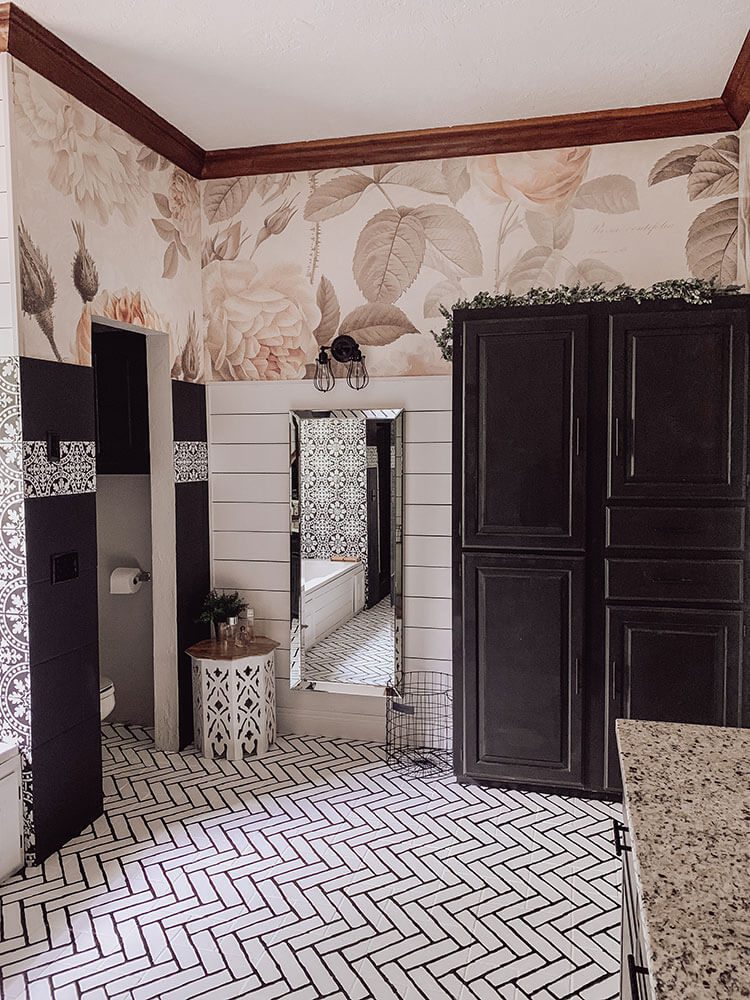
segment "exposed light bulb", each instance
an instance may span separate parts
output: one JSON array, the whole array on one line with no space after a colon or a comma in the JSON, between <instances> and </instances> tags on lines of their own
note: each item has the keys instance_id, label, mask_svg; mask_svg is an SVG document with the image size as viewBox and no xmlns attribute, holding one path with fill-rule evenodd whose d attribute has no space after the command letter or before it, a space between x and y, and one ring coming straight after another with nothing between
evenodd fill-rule
<instances>
[{"instance_id":1,"label":"exposed light bulb","mask_svg":"<svg viewBox=\"0 0 750 1000\"><path fill-rule=\"evenodd\" d=\"M330 391L335 385L335 377L333 373L328 355L325 348L321 348L318 356L316 360L316 367L313 382L316 389L322 392Z\"/></svg>"},{"instance_id":2,"label":"exposed light bulb","mask_svg":"<svg viewBox=\"0 0 750 1000\"><path fill-rule=\"evenodd\" d=\"M369 384L369 375L366 368L365 359L358 347L349 364L347 375L347 382L350 387L356 390L364 389Z\"/></svg>"}]
</instances>

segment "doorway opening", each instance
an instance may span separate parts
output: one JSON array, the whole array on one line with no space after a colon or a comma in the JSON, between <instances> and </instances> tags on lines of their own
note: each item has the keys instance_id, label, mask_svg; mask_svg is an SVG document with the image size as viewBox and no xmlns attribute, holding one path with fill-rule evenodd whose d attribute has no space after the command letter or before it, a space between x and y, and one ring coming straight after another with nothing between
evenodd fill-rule
<instances>
[{"instance_id":1,"label":"doorway opening","mask_svg":"<svg viewBox=\"0 0 750 1000\"><path fill-rule=\"evenodd\" d=\"M97 520L100 688L102 720L154 727L154 693L153 604L150 580L152 563L151 496L147 352L145 335L132 331L108 329L97 325L92 330L92 357L96 413Z\"/></svg>"}]
</instances>

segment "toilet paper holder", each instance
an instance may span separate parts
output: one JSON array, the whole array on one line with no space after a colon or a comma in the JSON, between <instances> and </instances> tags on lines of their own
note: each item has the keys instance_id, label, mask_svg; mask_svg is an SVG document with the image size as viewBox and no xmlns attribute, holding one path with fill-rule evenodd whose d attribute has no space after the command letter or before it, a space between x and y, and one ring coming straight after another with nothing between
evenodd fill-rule
<instances>
[{"instance_id":1,"label":"toilet paper holder","mask_svg":"<svg viewBox=\"0 0 750 1000\"><path fill-rule=\"evenodd\" d=\"M140 570L140 572L134 577L137 582L151 582L151 575L149 571Z\"/></svg>"}]
</instances>

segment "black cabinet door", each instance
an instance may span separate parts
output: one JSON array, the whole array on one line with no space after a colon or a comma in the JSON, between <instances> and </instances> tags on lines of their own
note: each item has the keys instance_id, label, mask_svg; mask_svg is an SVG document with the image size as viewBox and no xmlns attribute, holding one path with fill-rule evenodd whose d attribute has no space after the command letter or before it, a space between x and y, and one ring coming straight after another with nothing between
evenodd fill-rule
<instances>
[{"instance_id":1,"label":"black cabinet door","mask_svg":"<svg viewBox=\"0 0 750 1000\"><path fill-rule=\"evenodd\" d=\"M463 557L463 720L463 773L471 778L578 787L582 781L581 747L582 709L584 566L583 558L502 556L473 553Z\"/></svg>"},{"instance_id":2,"label":"black cabinet door","mask_svg":"<svg viewBox=\"0 0 750 1000\"><path fill-rule=\"evenodd\" d=\"M494 547L520 549L583 549L585 477L584 439L588 316L565 315L557 317L511 318L467 322L464 326L463 545L469 547Z\"/></svg>"},{"instance_id":3,"label":"black cabinet door","mask_svg":"<svg viewBox=\"0 0 750 1000\"><path fill-rule=\"evenodd\" d=\"M745 481L746 369L746 313L741 310L702 310L694 312L646 312L611 316L610 343L610 426L609 497L614 498L718 498L735 499L744 497Z\"/></svg>"},{"instance_id":4,"label":"black cabinet door","mask_svg":"<svg viewBox=\"0 0 750 1000\"><path fill-rule=\"evenodd\" d=\"M607 709L607 785L611 790L621 787L614 726L616 718L717 725L740 725L740 677L742 612L630 608L607 609L607 674L608 686Z\"/></svg>"}]
</instances>

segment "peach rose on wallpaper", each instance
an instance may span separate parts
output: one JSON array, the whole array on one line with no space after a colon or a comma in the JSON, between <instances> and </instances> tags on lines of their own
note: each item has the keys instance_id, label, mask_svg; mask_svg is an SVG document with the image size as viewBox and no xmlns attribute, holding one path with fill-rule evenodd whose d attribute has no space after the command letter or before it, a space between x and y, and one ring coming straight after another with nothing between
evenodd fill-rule
<instances>
[{"instance_id":1,"label":"peach rose on wallpaper","mask_svg":"<svg viewBox=\"0 0 750 1000\"><path fill-rule=\"evenodd\" d=\"M93 304L92 311L94 315L102 316L122 322L136 325L157 331L170 332L170 325L160 317L147 298L139 289L134 291L124 288L115 292L102 291Z\"/></svg>"},{"instance_id":2,"label":"peach rose on wallpaper","mask_svg":"<svg viewBox=\"0 0 750 1000\"><path fill-rule=\"evenodd\" d=\"M215 260L203 269L203 291L207 344L215 375L224 380L261 379L275 380L303 378L307 359L315 352L316 345L312 332L320 318L312 287L296 264L276 264L261 270L251 260Z\"/></svg>"},{"instance_id":3,"label":"peach rose on wallpaper","mask_svg":"<svg viewBox=\"0 0 750 1000\"><path fill-rule=\"evenodd\" d=\"M127 134L19 62L13 61L14 101L20 128L30 139L36 149L34 155L45 154L49 182L62 194L74 198L85 219L94 219L105 226L116 211L131 226L136 220L136 207L148 189L144 172L137 159L139 148Z\"/></svg>"},{"instance_id":4,"label":"peach rose on wallpaper","mask_svg":"<svg viewBox=\"0 0 750 1000\"><path fill-rule=\"evenodd\" d=\"M591 147L573 147L562 149L478 156L469 159L469 169L472 179L501 199L519 204L524 208L548 215L558 215L568 206L585 176L588 168L591 151Z\"/></svg>"}]
</instances>

